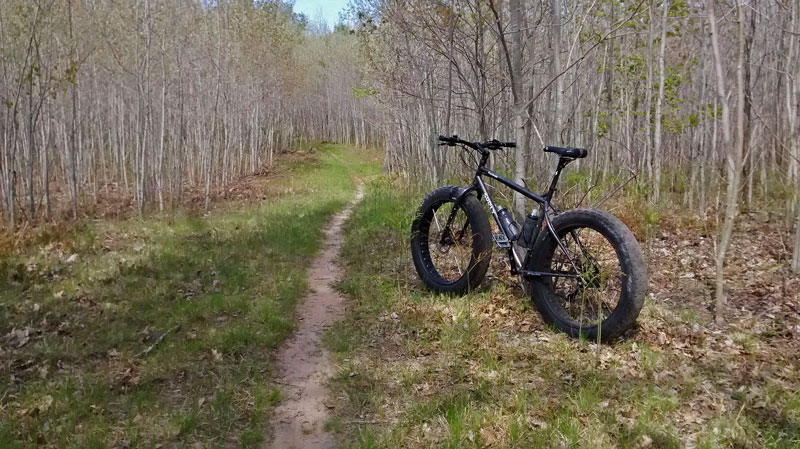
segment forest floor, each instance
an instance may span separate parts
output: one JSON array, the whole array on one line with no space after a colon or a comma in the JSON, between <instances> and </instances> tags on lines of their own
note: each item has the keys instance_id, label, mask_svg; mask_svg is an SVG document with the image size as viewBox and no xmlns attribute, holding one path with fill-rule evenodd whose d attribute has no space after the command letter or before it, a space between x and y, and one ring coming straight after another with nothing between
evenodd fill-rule
<instances>
[{"instance_id":1,"label":"forest floor","mask_svg":"<svg viewBox=\"0 0 800 449\"><path fill-rule=\"evenodd\" d=\"M0 447L59 447L260 446L264 443L273 406L283 396L280 386L272 383L274 349L294 329L296 301L307 291L307 270L323 241L323 226L334 212L341 210L355 195L355 178L379 173L379 155L352 151L340 146L321 145L312 153L300 152L286 157L270 175L242 180L231 186L232 199L217 203L209 214L190 212L128 220L103 219L28 233L25 242L0 257Z\"/></svg>"},{"instance_id":2,"label":"forest floor","mask_svg":"<svg viewBox=\"0 0 800 449\"><path fill-rule=\"evenodd\" d=\"M705 448L800 447L800 278L788 270L791 237L769 215L743 214L738 221L726 273L728 302L725 326L715 326L712 315L714 275L714 221L668 211L653 216L620 204L608 205L635 231L648 259L649 291L637 328L611 345L575 340L546 326L507 270L498 251L482 288L464 297L436 296L423 288L410 261L408 235L414 211L425 193L407 189L401 180L385 177L368 185L367 193L346 226L343 253L345 275L338 288L352 296L349 317L330 332L327 341L340 366L331 386L342 403L329 427L351 436L351 447L626 447Z\"/></svg>"}]
</instances>

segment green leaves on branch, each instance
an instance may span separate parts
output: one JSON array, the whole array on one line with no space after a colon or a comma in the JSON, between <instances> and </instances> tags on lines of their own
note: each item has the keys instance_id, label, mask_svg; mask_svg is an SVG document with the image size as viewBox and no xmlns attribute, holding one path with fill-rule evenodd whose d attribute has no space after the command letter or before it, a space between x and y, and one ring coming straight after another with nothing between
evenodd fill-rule
<instances>
[{"instance_id":1,"label":"green leaves on branch","mask_svg":"<svg viewBox=\"0 0 800 449\"><path fill-rule=\"evenodd\" d=\"M353 96L358 99L364 98L376 95L379 93L379 89L371 87L365 88L360 88L352 87Z\"/></svg>"}]
</instances>

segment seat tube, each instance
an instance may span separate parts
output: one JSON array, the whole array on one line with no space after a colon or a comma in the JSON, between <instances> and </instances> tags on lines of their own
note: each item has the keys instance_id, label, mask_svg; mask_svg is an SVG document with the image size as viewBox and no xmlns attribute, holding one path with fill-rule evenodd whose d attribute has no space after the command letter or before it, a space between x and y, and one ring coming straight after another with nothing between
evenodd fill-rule
<instances>
[{"instance_id":1,"label":"seat tube","mask_svg":"<svg viewBox=\"0 0 800 449\"><path fill-rule=\"evenodd\" d=\"M544 197L549 201L551 200L553 195L555 191L562 171L571 161L571 160L563 157L559 158L557 167L552 179L548 190Z\"/></svg>"}]
</instances>

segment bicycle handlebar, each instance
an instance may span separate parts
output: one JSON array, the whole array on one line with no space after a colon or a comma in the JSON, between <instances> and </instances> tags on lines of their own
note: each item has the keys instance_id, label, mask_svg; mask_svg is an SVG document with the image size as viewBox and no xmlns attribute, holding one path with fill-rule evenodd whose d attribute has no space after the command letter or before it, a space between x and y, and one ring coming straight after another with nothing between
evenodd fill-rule
<instances>
[{"instance_id":1,"label":"bicycle handlebar","mask_svg":"<svg viewBox=\"0 0 800 449\"><path fill-rule=\"evenodd\" d=\"M454 135L450 137L441 135L438 135L438 140L443 142L451 146L453 146L457 144L458 143L466 143L468 142L463 142L459 140L457 135Z\"/></svg>"},{"instance_id":2,"label":"bicycle handlebar","mask_svg":"<svg viewBox=\"0 0 800 449\"><path fill-rule=\"evenodd\" d=\"M483 145L488 147L491 146L503 147L512 148L516 148L517 145L516 142L503 142L495 140L494 140L487 142Z\"/></svg>"},{"instance_id":3,"label":"bicycle handlebar","mask_svg":"<svg viewBox=\"0 0 800 449\"><path fill-rule=\"evenodd\" d=\"M457 135L449 136L444 136L440 135L437 140L444 142L445 145L454 146L457 144L462 144L474 149L481 151L485 149L490 149L495 150L503 147L510 148L516 148L516 142L502 142L495 139L483 143L475 142L470 142L460 139Z\"/></svg>"},{"instance_id":4,"label":"bicycle handlebar","mask_svg":"<svg viewBox=\"0 0 800 449\"><path fill-rule=\"evenodd\" d=\"M516 142L504 142L493 139L484 143L476 142L471 142L460 139L457 135L449 136L444 136L440 135L438 138L444 145L453 146L460 144L484 154L488 154L486 150L497 150L501 148L516 148ZM548 146L544 148L544 152L553 152L563 157L575 159L587 157L587 150L580 148L564 147Z\"/></svg>"}]
</instances>

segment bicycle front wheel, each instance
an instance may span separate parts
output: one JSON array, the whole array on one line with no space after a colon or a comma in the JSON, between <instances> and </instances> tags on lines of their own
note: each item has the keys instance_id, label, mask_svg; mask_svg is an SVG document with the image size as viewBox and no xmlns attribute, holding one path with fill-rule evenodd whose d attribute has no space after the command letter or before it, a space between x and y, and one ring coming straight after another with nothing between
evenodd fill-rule
<instances>
[{"instance_id":1,"label":"bicycle front wheel","mask_svg":"<svg viewBox=\"0 0 800 449\"><path fill-rule=\"evenodd\" d=\"M641 249L631 231L617 218L606 212L593 209L577 209L562 213L551 222L563 246L545 229L536 244L529 270L554 274L531 277L531 283L533 300L545 321L574 337L609 341L619 336L634 324L643 305L646 289L647 277L644 259Z\"/></svg>"},{"instance_id":2,"label":"bicycle front wheel","mask_svg":"<svg viewBox=\"0 0 800 449\"><path fill-rule=\"evenodd\" d=\"M446 186L438 189L428 194L421 204L412 226L411 248L414 265L423 283L434 292L462 294L475 288L482 282L489 265L492 240L488 219L478 200L472 195L465 197L459 206L455 204L461 189L454 186ZM456 207L454 218L449 228L445 225Z\"/></svg>"}]
</instances>

